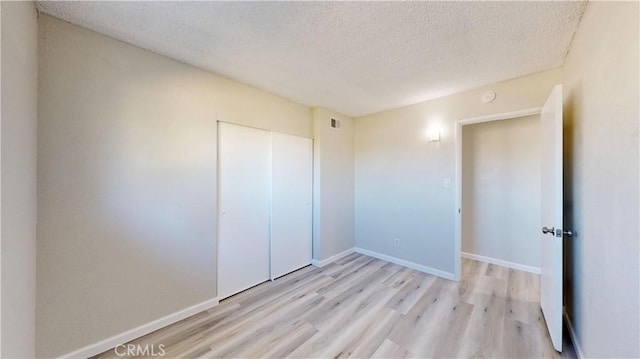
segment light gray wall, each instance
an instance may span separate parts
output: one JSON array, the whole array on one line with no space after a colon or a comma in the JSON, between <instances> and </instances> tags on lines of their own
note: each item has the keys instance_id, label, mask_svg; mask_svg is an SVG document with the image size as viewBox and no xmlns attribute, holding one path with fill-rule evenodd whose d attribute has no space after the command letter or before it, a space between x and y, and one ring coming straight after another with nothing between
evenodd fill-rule
<instances>
[{"instance_id":1,"label":"light gray wall","mask_svg":"<svg viewBox=\"0 0 640 359\"><path fill-rule=\"evenodd\" d=\"M540 268L540 176L541 172L540 157L540 115L462 126L462 162L462 200L463 204L462 231L462 251L518 264Z\"/></svg>"},{"instance_id":2,"label":"light gray wall","mask_svg":"<svg viewBox=\"0 0 640 359\"><path fill-rule=\"evenodd\" d=\"M450 273L454 273L455 201L454 185L455 169L455 121L459 119L539 107L543 105L553 86L561 81L561 69L556 69L495 84L467 92L355 119L355 231L356 245L362 248ZM442 128L441 142L429 142L426 133L434 124ZM480 96L489 89L494 90L498 95L493 102L484 105ZM394 247L393 238L400 238L400 247ZM445 185L445 180L451 181L449 185Z\"/></svg>"},{"instance_id":3,"label":"light gray wall","mask_svg":"<svg viewBox=\"0 0 640 359\"><path fill-rule=\"evenodd\" d=\"M323 260L354 247L354 145L353 141L354 131L353 119L338 113L322 108L313 108L314 143L314 214L313 259L318 260ZM330 123L331 117L340 120L342 126L340 130L332 129Z\"/></svg>"},{"instance_id":4,"label":"light gray wall","mask_svg":"<svg viewBox=\"0 0 640 359\"><path fill-rule=\"evenodd\" d=\"M1 287L2 348L0 356L4 358L33 358L35 347L36 258L36 193L37 110L37 15L33 2L3 2L1 6L1 137L1 250Z\"/></svg>"},{"instance_id":5,"label":"light gray wall","mask_svg":"<svg viewBox=\"0 0 640 359\"><path fill-rule=\"evenodd\" d=\"M216 119L306 137L312 137L311 110L305 106L186 65L47 16L40 16L40 60L38 172L37 356L52 357L67 353L196 304L216 297Z\"/></svg>"},{"instance_id":6,"label":"light gray wall","mask_svg":"<svg viewBox=\"0 0 640 359\"><path fill-rule=\"evenodd\" d=\"M589 358L640 357L640 344L639 179L639 62L639 2L590 2L575 35L564 66L565 102L565 182L566 226L575 230L576 236L565 241L566 280L565 285L565 305L584 355Z\"/></svg>"}]
</instances>

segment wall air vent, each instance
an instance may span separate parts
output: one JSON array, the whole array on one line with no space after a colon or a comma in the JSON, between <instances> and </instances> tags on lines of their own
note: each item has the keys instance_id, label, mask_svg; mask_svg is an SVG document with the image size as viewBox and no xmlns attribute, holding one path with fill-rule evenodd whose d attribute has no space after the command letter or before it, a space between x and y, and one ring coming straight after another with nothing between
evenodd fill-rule
<instances>
[{"instance_id":1,"label":"wall air vent","mask_svg":"<svg viewBox=\"0 0 640 359\"><path fill-rule=\"evenodd\" d=\"M331 128L338 130L342 129L341 128L341 122L338 120L334 118L331 118L331 122L330 124Z\"/></svg>"}]
</instances>

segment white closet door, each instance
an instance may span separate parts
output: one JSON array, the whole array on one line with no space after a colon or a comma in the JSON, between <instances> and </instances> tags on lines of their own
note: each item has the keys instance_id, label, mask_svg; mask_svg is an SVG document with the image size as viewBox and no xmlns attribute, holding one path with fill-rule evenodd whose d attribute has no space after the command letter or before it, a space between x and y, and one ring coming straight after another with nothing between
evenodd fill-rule
<instances>
[{"instance_id":1,"label":"white closet door","mask_svg":"<svg viewBox=\"0 0 640 359\"><path fill-rule=\"evenodd\" d=\"M271 225L271 277L276 278L310 264L312 257L312 143L310 139L276 133L272 133L272 182Z\"/></svg>"},{"instance_id":2,"label":"white closet door","mask_svg":"<svg viewBox=\"0 0 640 359\"><path fill-rule=\"evenodd\" d=\"M270 279L269 260L270 204L271 141L269 132L251 128L223 123L219 123L219 225L218 248L218 298L222 299Z\"/></svg>"}]
</instances>

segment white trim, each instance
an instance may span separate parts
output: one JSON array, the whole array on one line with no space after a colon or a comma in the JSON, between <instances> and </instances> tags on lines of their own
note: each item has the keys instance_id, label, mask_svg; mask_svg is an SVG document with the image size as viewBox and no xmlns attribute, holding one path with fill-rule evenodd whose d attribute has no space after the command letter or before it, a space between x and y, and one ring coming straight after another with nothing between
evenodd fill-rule
<instances>
[{"instance_id":1,"label":"white trim","mask_svg":"<svg viewBox=\"0 0 640 359\"><path fill-rule=\"evenodd\" d=\"M273 272L273 252L274 254L273 245L273 204L273 148L274 144L273 135L273 131L269 131L269 172L269 280L272 281L276 278Z\"/></svg>"},{"instance_id":2,"label":"white trim","mask_svg":"<svg viewBox=\"0 0 640 359\"><path fill-rule=\"evenodd\" d=\"M523 110L477 117L460 119L456 121L455 130L455 184L456 182L455 191L456 205L454 209L456 218L454 252L454 280L459 281L461 277L461 243L462 213L461 214L462 205L462 126L472 124L523 117L540 114L543 108L538 107Z\"/></svg>"},{"instance_id":3,"label":"white trim","mask_svg":"<svg viewBox=\"0 0 640 359\"><path fill-rule=\"evenodd\" d=\"M322 267L327 265L337 260L350 254L354 253L355 249L356 248L351 248L344 251L334 255L326 259L322 260L312 259L312 260L311 264L317 267Z\"/></svg>"},{"instance_id":4,"label":"white trim","mask_svg":"<svg viewBox=\"0 0 640 359\"><path fill-rule=\"evenodd\" d=\"M366 255L409 268L450 280L454 280L454 274L412 262L368 250L362 248L356 247L355 252Z\"/></svg>"},{"instance_id":5,"label":"white trim","mask_svg":"<svg viewBox=\"0 0 640 359\"><path fill-rule=\"evenodd\" d=\"M158 319L101 341L84 347L69 353L63 355L59 358L88 358L104 352L117 346L131 341L145 335L189 317L193 315L216 306L219 302L217 298L213 298Z\"/></svg>"},{"instance_id":6,"label":"white trim","mask_svg":"<svg viewBox=\"0 0 640 359\"><path fill-rule=\"evenodd\" d=\"M571 321L566 310L563 310L564 318L565 321L568 329L570 339L573 345L577 358L577 359L581 359L585 358L580 345L579 343Z\"/></svg>"},{"instance_id":7,"label":"white trim","mask_svg":"<svg viewBox=\"0 0 640 359\"><path fill-rule=\"evenodd\" d=\"M336 261L341 258L345 257L354 252L355 252L355 248L350 248L345 251L335 254L330 257L322 260L312 259L310 263L317 267L323 267L332 262Z\"/></svg>"},{"instance_id":8,"label":"white trim","mask_svg":"<svg viewBox=\"0 0 640 359\"><path fill-rule=\"evenodd\" d=\"M504 120L529 116L541 114L542 108L540 107L536 107L523 110L516 111L504 113L496 114L470 118L466 118L456 121L457 124L464 125L495 121L500 120Z\"/></svg>"},{"instance_id":9,"label":"white trim","mask_svg":"<svg viewBox=\"0 0 640 359\"><path fill-rule=\"evenodd\" d=\"M2 135L1 137L2 129L1 131L2 125L2 97L0 94L0 189L2 188L1 181L2 175L1 177L2 170L1 157L2 159L1 152L1 141ZM1 272L2 264L2 239L0 235L0 278L2 278ZM1 32L2 27L1 24L2 13L1 8L1 0L0 3L0 40L2 39ZM0 284L0 308L2 308L2 289L1 291L2 286ZM0 335L0 357L2 357L2 335ZM1 210L0 213L0 234L2 233L2 221ZM2 310L0 310L0 331L2 328ZM1 53L2 46L0 46L0 69L2 68L1 63L2 58ZM1 197L1 189L0 192L0 203L2 203ZM2 71L0 71L0 85L1 83L1 75ZM37 195L37 188L36 190L36 197ZM37 215L37 208L36 210L36 217ZM35 351L35 348L31 349Z\"/></svg>"},{"instance_id":10,"label":"white trim","mask_svg":"<svg viewBox=\"0 0 640 359\"><path fill-rule=\"evenodd\" d=\"M540 274L541 272L540 268L507 261L490 257L474 254L466 252L461 252L461 257L498 265L505 267L523 271L532 273L536 274Z\"/></svg>"}]
</instances>

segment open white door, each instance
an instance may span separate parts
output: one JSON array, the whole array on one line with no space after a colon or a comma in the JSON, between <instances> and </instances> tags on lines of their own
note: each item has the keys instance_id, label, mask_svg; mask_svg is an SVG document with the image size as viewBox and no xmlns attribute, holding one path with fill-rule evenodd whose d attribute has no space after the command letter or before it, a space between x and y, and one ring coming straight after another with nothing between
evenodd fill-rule
<instances>
[{"instance_id":1,"label":"open white door","mask_svg":"<svg viewBox=\"0 0 640 359\"><path fill-rule=\"evenodd\" d=\"M541 112L541 143L542 149L541 158L542 162L541 181L541 225L542 229L541 240L541 306L554 348L558 351L562 351L562 322L563 300L563 238L565 234L570 236L572 231L563 231L563 135L562 98L562 85L555 85Z\"/></svg>"}]
</instances>

